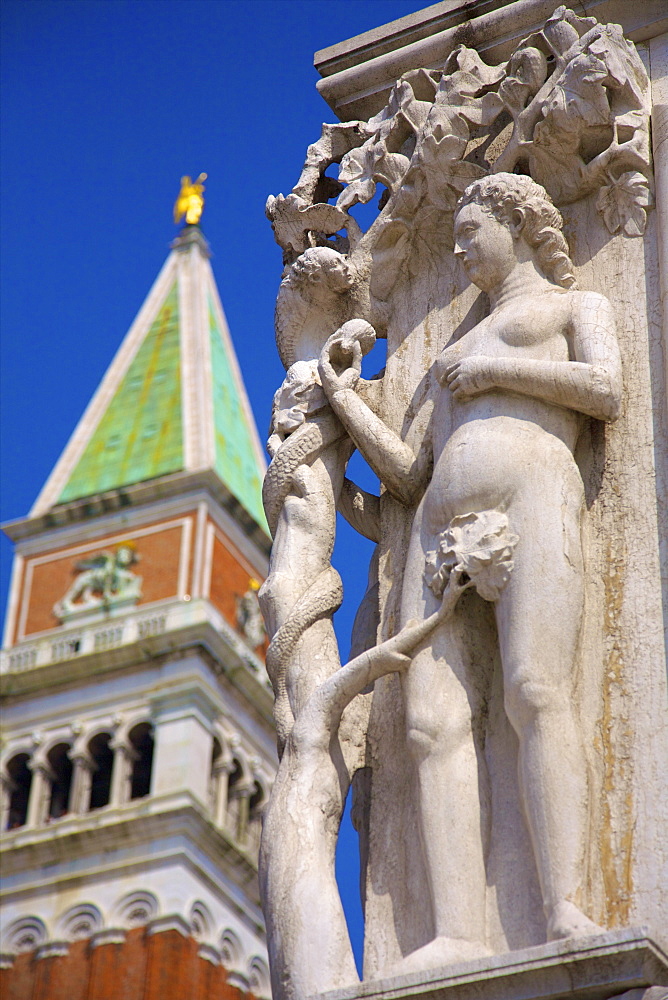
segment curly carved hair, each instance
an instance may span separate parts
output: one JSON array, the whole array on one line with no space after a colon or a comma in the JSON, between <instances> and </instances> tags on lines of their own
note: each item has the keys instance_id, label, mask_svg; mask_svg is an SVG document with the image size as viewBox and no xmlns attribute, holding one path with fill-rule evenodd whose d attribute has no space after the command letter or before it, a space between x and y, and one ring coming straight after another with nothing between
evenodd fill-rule
<instances>
[{"instance_id":1,"label":"curly carved hair","mask_svg":"<svg viewBox=\"0 0 668 1000\"><path fill-rule=\"evenodd\" d=\"M562 232L563 221L560 213L551 201L545 189L526 175L500 172L475 181L467 187L458 203L456 211L471 203L477 203L502 223L510 223L514 208L522 208L525 213L524 237L529 245L535 249L539 265L550 280L564 288L573 289L577 284L567 242Z\"/></svg>"},{"instance_id":2,"label":"curly carved hair","mask_svg":"<svg viewBox=\"0 0 668 1000\"><path fill-rule=\"evenodd\" d=\"M343 264L344 270L344 277L335 282L335 286L346 284L349 268L346 256L331 248L325 247L316 247L308 249L295 260L291 266L293 276L299 281L306 281L313 280L320 274L333 275Z\"/></svg>"}]
</instances>

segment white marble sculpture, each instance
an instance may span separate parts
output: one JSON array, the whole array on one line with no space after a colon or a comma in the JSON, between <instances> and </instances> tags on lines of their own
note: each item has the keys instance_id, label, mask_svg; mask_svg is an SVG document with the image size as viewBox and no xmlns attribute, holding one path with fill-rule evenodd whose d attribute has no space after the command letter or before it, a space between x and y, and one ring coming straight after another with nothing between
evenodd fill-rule
<instances>
[{"instance_id":1,"label":"white marble sculpture","mask_svg":"<svg viewBox=\"0 0 668 1000\"><path fill-rule=\"evenodd\" d=\"M611 788L617 775L605 731L596 744L581 720L578 700L602 691L604 717L613 701L603 678L610 662L590 566L614 545L586 531L607 431L621 413L623 384L614 308L603 291L578 290L559 207L587 204L589 230L600 241L633 241L644 233L651 203L646 73L635 49L619 29L560 8L500 66L486 65L475 50L457 46L441 71L413 69L395 83L384 110L368 121L324 126L290 195L269 198L266 210L287 261L276 308L277 343L287 376L274 398L269 467L262 497L275 544L260 600L271 640L266 664L275 691L280 769L265 819L260 868L275 997L294 1000L358 981L333 872L334 848L345 797L355 771L371 767L371 792L360 789L367 865L365 978L419 971L528 945L596 934L628 912L620 870L631 854L624 843L616 858L603 834L591 788ZM378 543L348 665L341 666L331 618L342 600L341 580L331 565L337 507L357 530ZM370 497L345 478L346 464L355 447L381 479L381 497ZM363 379L361 361L378 337L388 337L388 366L383 378ZM357 202L368 202L382 183L378 217L364 234L348 211ZM615 595L608 586L605 625L612 635ZM524 897L516 913L508 899L514 882ZM576 210L568 232L578 235ZM338 179L324 172L338 163Z\"/></svg>"},{"instance_id":2,"label":"white marble sculpture","mask_svg":"<svg viewBox=\"0 0 668 1000\"><path fill-rule=\"evenodd\" d=\"M359 981L335 877L335 848L347 790L346 771L337 735L343 711L364 688L389 671L405 671L410 665L410 652L450 615L461 593L474 583L458 570L451 574L435 612L421 621L411 619L394 637L353 659L316 687L301 708L283 747L275 788L264 818L259 867L261 888L271 949L272 995L290 1000L299 1000Z\"/></svg>"},{"instance_id":3,"label":"white marble sculpture","mask_svg":"<svg viewBox=\"0 0 668 1000\"><path fill-rule=\"evenodd\" d=\"M559 216L542 188L526 176L500 173L472 184L463 194L455 218L455 251L471 280L489 295L491 314L435 359L435 372L447 404L436 403L429 437L416 454L361 401L355 390L360 375L353 368L337 376L328 359L336 341L330 340L321 362L321 379L333 409L355 443L390 492L408 508L423 495L414 518L403 583L402 618L421 618L433 612L445 561L436 566L438 548L473 529L483 530L487 553L494 535L503 554L498 579L478 593L494 603L503 672L506 711L519 739L520 788L542 890L549 940L600 931L579 909L587 797L582 751L572 712L573 666L581 619L583 574L579 527L585 492L573 454L584 414L613 421L620 410L621 372L611 307L601 295L576 291ZM408 743L417 772L420 822L429 875L436 939L401 964L401 971L433 967L488 952L483 940L485 875L477 761L470 733L477 684L467 672L446 623L414 657L404 679Z\"/></svg>"},{"instance_id":4,"label":"white marble sculpture","mask_svg":"<svg viewBox=\"0 0 668 1000\"><path fill-rule=\"evenodd\" d=\"M237 626L251 649L255 650L264 643L266 632L262 613L259 605L258 592L260 585L258 581L253 578L249 580L248 588L236 601L236 616Z\"/></svg>"}]
</instances>

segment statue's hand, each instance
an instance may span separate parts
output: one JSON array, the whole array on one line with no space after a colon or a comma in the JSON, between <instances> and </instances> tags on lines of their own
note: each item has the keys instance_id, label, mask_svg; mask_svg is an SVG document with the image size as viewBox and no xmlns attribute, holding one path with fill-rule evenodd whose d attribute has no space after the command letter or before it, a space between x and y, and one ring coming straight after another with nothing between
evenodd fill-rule
<instances>
[{"instance_id":1,"label":"statue's hand","mask_svg":"<svg viewBox=\"0 0 668 1000\"><path fill-rule=\"evenodd\" d=\"M493 359L486 356L475 355L455 361L445 369L445 381L456 400L463 400L489 390L495 386L492 371Z\"/></svg>"},{"instance_id":2,"label":"statue's hand","mask_svg":"<svg viewBox=\"0 0 668 1000\"><path fill-rule=\"evenodd\" d=\"M338 392L350 389L355 389L359 380L361 370L362 350L358 341L348 341L338 330L326 341L320 356L318 371L323 389L330 400Z\"/></svg>"},{"instance_id":3,"label":"statue's hand","mask_svg":"<svg viewBox=\"0 0 668 1000\"><path fill-rule=\"evenodd\" d=\"M283 443L283 439L278 433L272 433L269 438L266 444L266 448L272 460Z\"/></svg>"}]
</instances>

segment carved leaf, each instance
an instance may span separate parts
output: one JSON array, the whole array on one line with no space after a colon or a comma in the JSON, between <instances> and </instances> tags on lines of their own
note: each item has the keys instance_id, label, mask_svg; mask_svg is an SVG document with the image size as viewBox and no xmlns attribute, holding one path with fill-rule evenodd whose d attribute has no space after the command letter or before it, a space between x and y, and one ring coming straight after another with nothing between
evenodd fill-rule
<instances>
[{"instance_id":1,"label":"carved leaf","mask_svg":"<svg viewBox=\"0 0 668 1000\"><path fill-rule=\"evenodd\" d=\"M604 62L591 52L586 52L578 55L568 63L551 98L544 106L543 115L547 119L551 116L555 117L555 124L562 128L566 125L564 118L572 118L574 123L580 120L581 125L604 125L610 122L610 109L606 89L602 82L609 74Z\"/></svg>"},{"instance_id":2,"label":"carved leaf","mask_svg":"<svg viewBox=\"0 0 668 1000\"><path fill-rule=\"evenodd\" d=\"M471 95L477 93L484 87L489 87L499 82L505 73L503 64L494 66L486 63L482 60L477 50L461 45L454 49L446 61L443 71L443 76L439 86L439 90L445 90L456 95L466 94Z\"/></svg>"},{"instance_id":3,"label":"carved leaf","mask_svg":"<svg viewBox=\"0 0 668 1000\"><path fill-rule=\"evenodd\" d=\"M563 5L556 9L547 21L542 33L555 55L562 58L587 30L595 26L597 22L595 18L582 18Z\"/></svg>"},{"instance_id":4,"label":"carved leaf","mask_svg":"<svg viewBox=\"0 0 668 1000\"><path fill-rule=\"evenodd\" d=\"M476 50L460 45L450 53L441 73L423 68L406 73L392 86L386 106L368 121L341 126L325 126L316 161L311 147L295 194L312 187L312 172L334 162L340 162L339 181L347 184L336 204L345 213L353 204L370 202L380 181L388 188L378 205L382 220L401 219L416 233L418 213L428 208L417 198L410 219L403 192L421 176L432 208L440 212L453 212L457 196L469 182L490 172L524 170L545 187L557 206L575 202L607 184L601 196L607 224L628 234L644 231L644 191L633 181L629 190L608 191L606 176L646 172L649 165L648 78L638 54L617 25L601 25L593 18L583 18L561 5L541 29L532 33L513 51L508 62L494 66L485 63ZM287 217L276 229L298 250L304 249L303 227ZM512 129L506 127L508 113L513 120Z\"/></svg>"},{"instance_id":5,"label":"carved leaf","mask_svg":"<svg viewBox=\"0 0 668 1000\"><path fill-rule=\"evenodd\" d=\"M427 181L430 202L437 208L449 211L453 210L458 196L472 181L486 175L482 167L459 158L461 147L456 137L446 136L439 141L434 135L429 135L423 141L420 153L420 158Z\"/></svg>"},{"instance_id":6,"label":"carved leaf","mask_svg":"<svg viewBox=\"0 0 668 1000\"><path fill-rule=\"evenodd\" d=\"M366 203L373 197L378 182L385 184L392 193L401 185L409 165L408 158L398 153L389 153L382 142L373 142L369 141L359 148L352 151L344 157L339 174L339 180L348 184L336 203L339 208L346 209L357 202Z\"/></svg>"},{"instance_id":7,"label":"carved leaf","mask_svg":"<svg viewBox=\"0 0 668 1000\"><path fill-rule=\"evenodd\" d=\"M511 573L513 566L513 552L520 537L509 531L507 516L497 511L493 510L455 516L440 537L438 550L427 553L426 560L425 580L436 595L441 597L452 569L467 575L473 582L480 596L485 600L492 601L497 600Z\"/></svg>"},{"instance_id":8,"label":"carved leaf","mask_svg":"<svg viewBox=\"0 0 668 1000\"><path fill-rule=\"evenodd\" d=\"M524 109L528 99L534 96L539 90L547 77L547 61L543 52L532 46L528 46L519 49L511 56L505 77L499 87L499 97L514 118Z\"/></svg>"},{"instance_id":9,"label":"carved leaf","mask_svg":"<svg viewBox=\"0 0 668 1000\"><path fill-rule=\"evenodd\" d=\"M308 231L320 232L329 235L350 227L357 229L355 221L337 206L324 203L306 206L296 195L292 194L285 197L281 195L269 199L267 205L267 214L272 223L277 243L285 250L291 248L299 254L307 248L306 235Z\"/></svg>"},{"instance_id":10,"label":"carved leaf","mask_svg":"<svg viewBox=\"0 0 668 1000\"><path fill-rule=\"evenodd\" d=\"M651 196L646 178L637 171L627 171L615 179L611 179L611 183L602 187L597 199L596 206L603 217L609 231L613 234L622 231L629 236L643 235L646 227L646 209L651 203Z\"/></svg>"},{"instance_id":11,"label":"carved leaf","mask_svg":"<svg viewBox=\"0 0 668 1000\"><path fill-rule=\"evenodd\" d=\"M634 46L625 39L618 24L598 25L592 41L588 45L588 51L606 66L610 88L620 90L627 85L631 88L635 102L640 108L645 104L646 84L646 71Z\"/></svg>"}]
</instances>

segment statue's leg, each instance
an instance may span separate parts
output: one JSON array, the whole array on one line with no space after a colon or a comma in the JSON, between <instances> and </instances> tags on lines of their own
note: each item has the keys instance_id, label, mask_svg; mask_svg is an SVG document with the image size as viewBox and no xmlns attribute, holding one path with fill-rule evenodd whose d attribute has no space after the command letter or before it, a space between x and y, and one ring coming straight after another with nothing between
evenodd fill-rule
<instances>
[{"instance_id":1,"label":"statue's leg","mask_svg":"<svg viewBox=\"0 0 668 1000\"><path fill-rule=\"evenodd\" d=\"M485 875L480 783L488 780L476 753L472 722L481 701L469 667L464 637L465 627L459 608L414 655L411 665L402 679L406 709L407 739L416 781L416 802L423 850L431 892L436 939L410 956L393 971L399 972L427 968L487 953L485 945ZM435 610L438 601L424 585L424 546L414 539L408 556L402 618L424 618Z\"/></svg>"},{"instance_id":2,"label":"statue's leg","mask_svg":"<svg viewBox=\"0 0 668 1000\"><path fill-rule=\"evenodd\" d=\"M479 706L476 694L468 680L466 666L454 624L446 623L428 647L419 651L414 658L404 682L408 743L416 774L422 844L431 888L436 936L472 942L484 942L485 867L481 817L479 764L473 734L473 716Z\"/></svg>"},{"instance_id":3,"label":"statue's leg","mask_svg":"<svg viewBox=\"0 0 668 1000\"><path fill-rule=\"evenodd\" d=\"M519 739L519 781L524 810L532 842L547 920L549 939L577 936L600 930L580 910L587 804L587 783L581 735L573 705L573 674L583 606L583 568L580 535L582 488L575 468L564 468L561 483L556 468L545 465L532 473L542 481L532 484L531 493L515 498L508 512L511 529L519 535L514 568L496 606L506 710Z\"/></svg>"}]
</instances>

